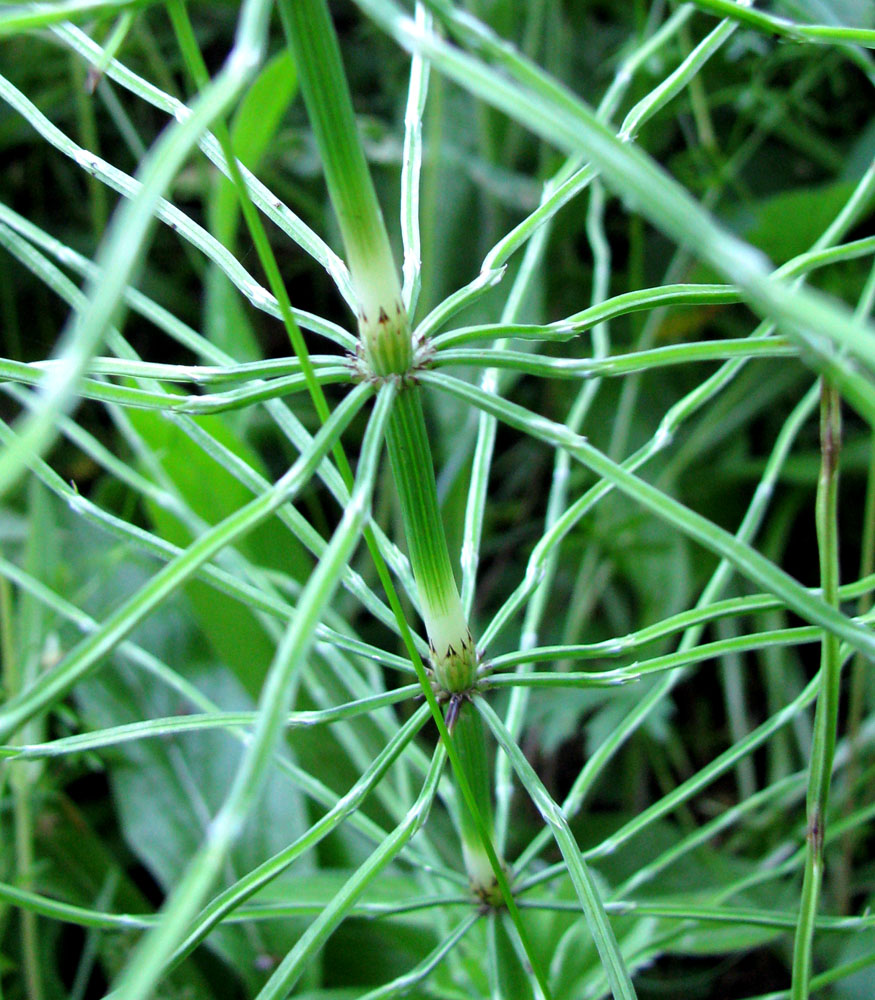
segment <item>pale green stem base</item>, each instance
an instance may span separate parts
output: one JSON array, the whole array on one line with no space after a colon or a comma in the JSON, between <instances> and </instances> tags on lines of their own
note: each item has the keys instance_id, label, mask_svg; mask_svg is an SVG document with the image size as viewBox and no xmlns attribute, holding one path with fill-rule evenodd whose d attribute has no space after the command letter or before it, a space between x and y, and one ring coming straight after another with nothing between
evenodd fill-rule
<instances>
[{"instance_id":1,"label":"pale green stem base","mask_svg":"<svg viewBox=\"0 0 875 1000\"><path fill-rule=\"evenodd\" d=\"M476 668L476 651L459 595L448 552L438 504L436 486L419 387L408 382L398 393L388 427L386 439L399 499L411 563L420 599L422 613L429 639L435 676L441 689L450 693L465 692L473 686Z\"/></svg>"},{"instance_id":2,"label":"pale green stem base","mask_svg":"<svg viewBox=\"0 0 875 1000\"><path fill-rule=\"evenodd\" d=\"M490 841L495 844L490 776L484 724L479 714L468 699L451 701L451 707L448 711L448 724L457 753L475 798ZM496 906L501 904L501 895L495 873L483 843L482 836L467 808L460 804L459 813L459 829L465 866L473 892L487 905Z\"/></svg>"}]
</instances>

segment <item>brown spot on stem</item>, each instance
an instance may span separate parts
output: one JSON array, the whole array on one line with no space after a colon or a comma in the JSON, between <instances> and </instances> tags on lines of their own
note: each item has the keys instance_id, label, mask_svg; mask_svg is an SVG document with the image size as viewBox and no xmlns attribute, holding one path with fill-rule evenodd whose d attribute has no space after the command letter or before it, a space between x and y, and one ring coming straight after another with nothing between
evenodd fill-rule
<instances>
[{"instance_id":1,"label":"brown spot on stem","mask_svg":"<svg viewBox=\"0 0 875 1000\"><path fill-rule=\"evenodd\" d=\"M809 819L807 835L809 841L813 852L818 857L822 855L824 842L824 830L820 810L816 808Z\"/></svg>"},{"instance_id":2,"label":"brown spot on stem","mask_svg":"<svg viewBox=\"0 0 875 1000\"><path fill-rule=\"evenodd\" d=\"M377 323L382 324L388 323L389 318L385 310L381 306Z\"/></svg>"},{"instance_id":3,"label":"brown spot on stem","mask_svg":"<svg viewBox=\"0 0 875 1000\"><path fill-rule=\"evenodd\" d=\"M841 449L841 440L836 433L832 423L827 423L822 440L822 448L824 472L827 476L832 476L838 466Z\"/></svg>"}]
</instances>

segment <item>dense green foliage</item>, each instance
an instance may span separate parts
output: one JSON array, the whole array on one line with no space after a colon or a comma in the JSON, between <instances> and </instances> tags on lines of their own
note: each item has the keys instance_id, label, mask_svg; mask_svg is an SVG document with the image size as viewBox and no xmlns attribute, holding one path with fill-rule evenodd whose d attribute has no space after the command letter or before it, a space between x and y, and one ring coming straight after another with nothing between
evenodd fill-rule
<instances>
[{"instance_id":1,"label":"dense green foliage","mask_svg":"<svg viewBox=\"0 0 875 1000\"><path fill-rule=\"evenodd\" d=\"M875 274L870 224L875 185L875 0L697 0L693 3L478 0L212 3L58 0L0 7L0 686L0 1000L179 998L653 998L872 997L875 987L871 776L875 767L872 600L875 583Z\"/></svg>"}]
</instances>

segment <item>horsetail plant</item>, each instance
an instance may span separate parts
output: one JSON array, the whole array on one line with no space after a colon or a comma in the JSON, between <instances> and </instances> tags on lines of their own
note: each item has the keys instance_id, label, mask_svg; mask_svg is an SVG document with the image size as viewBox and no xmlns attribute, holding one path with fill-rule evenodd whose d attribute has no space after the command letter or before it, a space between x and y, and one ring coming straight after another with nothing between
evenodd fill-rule
<instances>
[{"instance_id":1,"label":"horsetail plant","mask_svg":"<svg viewBox=\"0 0 875 1000\"><path fill-rule=\"evenodd\" d=\"M522 1000L679 996L859 1000L872 996L871 785L875 771L874 576L875 291L871 98L875 20L871 4L697 0L688 4L354 0L335 21L326 0L198 5L190 0L65 0L0 10L0 151L13 154L0 179L0 393L0 993L11 1000L180 999L385 1000L402 996ZM399 268L381 208L398 195L403 266ZM850 708L842 712L843 665L853 656ZM352 93L378 111L365 125ZM839 573L839 545L860 571ZM453 427L450 449L431 427Z\"/></svg>"},{"instance_id":2,"label":"horsetail plant","mask_svg":"<svg viewBox=\"0 0 875 1000\"><path fill-rule=\"evenodd\" d=\"M416 372L422 360L412 341L410 320L402 300L400 283L386 228L358 134L340 52L325 0L281 0L280 11L301 81L306 106L320 152L331 201L339 223L357 299L358 344L357 365L361 378L368 382L395 381L397 392L385 435L422 615L428 637L434 676L440 694L451 699L446 729L456 730L456 749L487 825L478 827L464 804L460 810L460 829L466 866L475 892L493 901L500 897L495 874L481 835L492 837L492 815L483 730L478 716L463 706L476 681L477 651L459 596L439 509L432 456Z\"/></svg>"}]
</instances>

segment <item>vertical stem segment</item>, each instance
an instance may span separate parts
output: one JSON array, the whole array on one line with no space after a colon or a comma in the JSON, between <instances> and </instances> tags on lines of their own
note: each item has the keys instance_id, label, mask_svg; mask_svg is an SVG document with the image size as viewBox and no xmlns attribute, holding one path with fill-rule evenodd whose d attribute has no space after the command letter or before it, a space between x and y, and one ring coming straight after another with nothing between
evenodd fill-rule
<instances>
[{"instance_id":1,"label":"vertical stem segment","mask_svg":"<svg viewBox=\"0 0 875 1000\"><path fill-rule=\"evenodd\" d=\"M296 63L308 113L322 157L331 201L339 221L359 302L360 351L367 375L378 378L409 375L413 357L408 317L402 306L398 275L365 157L357 133L354 113L337 41L325 0L280 0L280 10ZM420 597L438 682L448 692L460 692L472 687L475 671L475 652L453 575L439 512L431 455L418 388L405 377L390 420L387 441L400 500L412 566Z\"/></svg>"},{"instance_id":2,"label":"vertical stem segment","mask_svg":"<svg viewBox=\"0 0 875 1000\"><path fill-rule=\"evenodd\" d=\"M807 799L807 850L801 904L794 945L791 994L792 1000L809 1000L813 935L823 872L823 852L826 817L838 722L841 659L839 638L830 632L825 632L821 649L820 687L817 703ZM821 468L818 483L816 511L821 583L824 601L838 608L839 569L837 508L839 459L841 443L840 397L835 387L825 380L821 388Z\"/></svg>"},{"instance_id":3,"label":"vertical stem segment","mask_svg":"<svg viewBox=\"0 0 875 1000\"><path fill-rule=\"evenodd\" d=\"M485 730L482 719L467 697L458 696L451 699L447 717L448 726L461 764L477 804L490 841L494 844L494 827L490 779ZM482 838L483 831L479 830L471 812L460 802L459 815L459 829L465 865L473 890L487 904L500 906L501 896L496 877Z\"/></svg>"},{"instance_id":4,"label":"vertical stem segment","mask_svg":"<svg viewBox=\"0 0 875 1000\"><path fill-rule=\"evenodd\" d=\"M476 651L462 606L451 564L438 505L436 486L419 387L409 382L398 393L387 430L387 444L399 498L411 562L430 644L436 677L441 687L451 693L463 692L471 687L475 677Z\"/></svg>"},{"instance_id":5,"label":"vertical stem segment","mask_svg":"<svg viewBox=\"0 0 875 1000\"><path fill-rule=\"evenodd\" d=\"M358 319L363 360L370 373L379 376L407 373L412 363L412 344L408 317L403 307L398 275L379 204L358 134L352 102L338 44L325 0L280 0L280 13L297 67L308 115L322 158L330 199L340 226L352 279L359 301Z\"/></svg>"}]
</instances>

